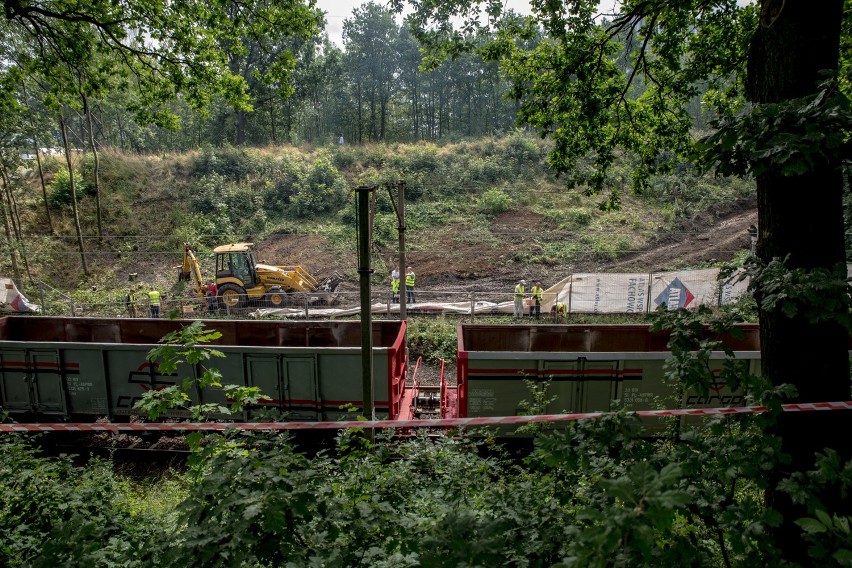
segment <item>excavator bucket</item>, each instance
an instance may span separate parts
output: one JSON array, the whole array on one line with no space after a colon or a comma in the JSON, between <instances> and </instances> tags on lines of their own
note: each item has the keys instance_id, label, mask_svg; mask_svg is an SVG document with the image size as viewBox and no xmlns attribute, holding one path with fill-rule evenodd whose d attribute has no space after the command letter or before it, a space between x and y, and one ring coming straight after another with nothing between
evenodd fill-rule
<instances>
[{"instance_id":1,"label":"excavator bucket","mask_svg":"<svg viewBox=\"0 0 852 568\"><path fill-rule=\"evenodd\" d=\"M344 276L337 272L333 273L319 282L316 292L309 295L309 302L314 305L332 305L338 302L338 298L337 289L344 280Z\"/></svg>"}]
</instances>

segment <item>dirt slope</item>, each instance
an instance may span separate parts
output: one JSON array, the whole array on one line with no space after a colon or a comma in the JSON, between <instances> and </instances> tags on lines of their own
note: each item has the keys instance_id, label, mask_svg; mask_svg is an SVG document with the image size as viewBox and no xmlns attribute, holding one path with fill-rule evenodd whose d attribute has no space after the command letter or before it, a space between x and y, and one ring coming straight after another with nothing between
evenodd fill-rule
<instances>
[{"instance_id":1,"label":"dirt slope","mask_svg":"<svg viewBox=\"0 0 852 568\"><path fill-rule=\"evenodd\" d=\"M514 253L536 246L537 233L544 230L541 216L528 211L517 211L501 215L494 222L491 232L502 237L484 242L469 242L460 236L459 227L446 227L429 236L429 245L409 252L408 258L418 275L418 288L429 290L503 292L512 287L518 278L541 281L546 287L573 273L586 272L607 272L660 271L699 266L714 262L731 260L739 250L750 248L750 241L747 231L750 225L757 225L757 210L754 200L744 200L721 210L707 212L681 223L676 229L640 250L614 261L591 258L567 265L522 264L513 260ZM273 235L258 244L259 258L274 263L298 264L319 278L336 271L344 272L350 277L345 289L357 290L355 252L334 254L323 237L307 235ZM378 253L388 266L396 265L396 251L381 249Z\"/></svg>"},{"instance_id":2,"label":"dirt slope","mask_svg":"<svg viewBox=\"0 0 852 568\"><path fill-rule=\"evenodd\" d=\"M732 259L737 251L750 248L750 238L747 231L751 225L757 226L758 221L756 203L748 202L724 211L711 213L682 223L678 231L651 246L647 250L633 254L609 266L607 272L650 271L660 271L669 269L677 265L692 265L717 261L727 261Z\"/></svg>"}]
</instances>

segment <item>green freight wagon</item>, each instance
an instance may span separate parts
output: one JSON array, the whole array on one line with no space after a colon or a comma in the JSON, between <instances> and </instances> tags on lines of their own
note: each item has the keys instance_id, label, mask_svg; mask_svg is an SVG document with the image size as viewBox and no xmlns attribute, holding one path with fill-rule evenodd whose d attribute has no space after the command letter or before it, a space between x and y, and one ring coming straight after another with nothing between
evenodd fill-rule
<instances>
[{"instance_id":1,"label":"green freight wagon","mask_svg":"<svg viewBox=\"0 0 852 568\"><path fill-rule=\"evenodd\" d=\"M88 422L100 417L123 421L138 413L133 406L146 390L161 388L193 374L186 364L173 375L164 374L145 358L162 336L190 322L148 319L58 318L46 317L4 317L0 319L0 407L17 421L71 420ZM210 343L226 357L211 359L207 364L222 371L223 383L255 386L272 399L265 404L287 413L285 419L304 421L334 420L343 415L342 405L363 408L360 321L331 321L313 322L209 320L204 327L221 332L222 338ZM405 392L406 370L405 322L379 320L372 325L374 407L379 418L398 417ZM223 403L221 392L199 391L192 393L194 403Z\"/></svg>"},{"instance_id":2,"label":"green freight wagon","mask_svg":"<svg viewBox=\"0 0 852 568\"><path fill-rule=\"evenodd\" d=\"M532 399L524 379L536 382L550 381L548 395L556 398L545 409L548 414L608 411L615 400L628 410L654 410L661 406L687 408L742 406L743 396L718 381L708 393L686 392L681 400L672 400L672 390L664 380L664 361L672 356L667 347L668 334L652 333L647 325L504 325L460 324L458 328L457 385L447 405L453 416L466 417L491 416L511 416L526 413L520 402ZM735 353L736 358L751 374L760 374L759 326L742 325L743 338L725 337L724 341ZM726 358L723 352L713 352L710 363L712 369L721 369ZM660 422L647 421L652 428Z\"/></svg>"}]
</instances>

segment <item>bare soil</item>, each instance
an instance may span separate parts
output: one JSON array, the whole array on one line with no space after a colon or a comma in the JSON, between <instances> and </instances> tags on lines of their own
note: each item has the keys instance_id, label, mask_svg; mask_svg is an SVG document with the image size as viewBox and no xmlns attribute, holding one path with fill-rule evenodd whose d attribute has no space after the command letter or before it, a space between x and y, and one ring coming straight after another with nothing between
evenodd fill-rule
<instances>
[{"instance_id":1,"label":"bare soil","mask_svg":"<svg viewBox=\"0 0 852 568\"><path fill-rule=\"evenodd\" d=\"M649 243L645 248L614 261L604 261L592 258L567 265L523 265L513 260L513 254L536 246L536 235L544 229L542 216L526 210L504 213L496 218L490 232L498 238L497 242L460 242L459 235L466 228L450 227L436 230L429 238L429 244L408 255L416 272L419 289L494 292L502 292L514 285L518 278L541 281L546 287L576 272L606 272L661 271L731 260L737 252L751 246L747 230L750 225L757 225L757 210L755 200L749 199L732 204L725 208L706 212L681 222L676 229ZM296 234L276 234L257 244L258 258L273 264L299 265L319 279L336 271L345 272L351 281L344 283L342 290L356 293L358 288L355 271L357 262L354 247L351 253L335 253L322 236ZM395 251L378 251L389 266L396 264Z\"/></svg>"},{"instance_id":2,"label":"bare soil","mask_svg":"<svg viewBox=\"0 0 852 568\"><path fill-rule=\"evenodd\" d=\"M520 277L530 281L539 280L547 287L573 273L600 272L664 271L732 260L737 252L750 247L750 238L747 231L750 225L757 225L757 208L754 199L734 203L726 208L707 212L681 222L677 229L648 244L645 248L614 261L603 261L592 258L567 265L523 265L513 260L514 253L536 246L536 234L542 227L542 216L528 211L506 213L497 218L492 226L492 234L505 235L498 243L459 243L457 231L446 231L436 236L435 243L429 246L430 250L412 255L420 289L498 292L509 290Z\"/></svg>"}]
</instances>

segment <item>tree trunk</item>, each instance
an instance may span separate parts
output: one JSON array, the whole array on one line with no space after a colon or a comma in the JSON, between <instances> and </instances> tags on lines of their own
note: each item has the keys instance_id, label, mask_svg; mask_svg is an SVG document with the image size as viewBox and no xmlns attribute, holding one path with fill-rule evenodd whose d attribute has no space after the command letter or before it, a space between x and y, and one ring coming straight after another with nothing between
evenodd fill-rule
<instances>
[{"instance_id":1,"label":"tree trunk","mask_svg":"<svg viewBox=\"0 0 852 568\"><path fill-rule=\"evenodd\" d=\"M29 283L33 285L33 278L29 266L26 253L25 242L22 231L22 226L17 206L16 200L13 193L11 181L4 163L1 168L0 173L3 182L5 199L8 206L9 216L14 237L14 245L10 241L10 246L19 251ZM17 284L21 285L20 280Z\"/></svg>"},{"instance_id":2,"label":"tree trunk","mask_svg":"<svg viewBox=\"0 0 852 568\"><path fill-rule=\"evenodd\" d=\"M66 120L65 122L64 115L60 110L60 122L62 139L64 147L67 165L69 172L69 178L73 215L76 233L81 260L82 267L85 275L89 275L87 266L82 233L79 216L76 197L76 186L73 166L70 153L71 150L68 141Z\"/></svg>"},{"instance_id":3,"label":"tree trunk","mask_svg":"<svg viewBox=\"0 0 852 568\"><path fill-rule=\"evenodd\" d=\"M363 127L362 104L362 91L361 84L359 81L356 85L357 115L357 134L358 142L360 145L363 141Z\"/></svg>"},{"instance_id":4,"label":"tree trunk","mask_svg":"<svg viewBox=\"0 0 852 568\"><path fill-rule=\"evenodd\" d=\"M757 253L762 261L789 256L788 268L832 268L845 262L841 172L838 164L818 167L803 175L785 177L773 172L757 176L759 231ZM815 93L820 69L837 69L843 0L827 0L817 9L807 0L764 1L761 24L752 41L748 64L748 95L754 103L774 103ZM793 384L798 392L795 402L817 402L847 400L850 394L848 347L848 331L838 323L811 324L804 315L789 318L777 310L759 312L763 373L776 385ZM815 453L827 447L835 449L848 459L852 445L848 431L849 411L782 413L777 426L784 452L790 455L792 463L783 465L777 473L776 482L792 473L813 468ZM786 494L772 488L767 494L768 504L783 514L783 521L777 532L777 541L784 559L807 565L812 563L795 520L808 515L807 507L793 504ZM843 503L838 495L818 495L830 509Z\"/></svg>"},{"instance_id":5,"label":"tree trunk","mask_svg":"<svg viewBox=\"0 0 852 568\"><path fill-rule=\"evenodd\" d=\"M93 164L94 170L93 174L94 182L96 206L96 213L98 236L103 239L102 214L100 200L99 175L99 155L97 151L94 139L93 122L90 108L88 104L88 98L83 94L84 111L87 118L88 126L89 142L91 150L93 154Z\"/></svg>"},{"instance_id":6,"label":"tree trunk","mask_svg":"<svg viewBox=\"0 0 852 568\"><path fill-rule=\"evenodd\" d=\"M43 168L40 156L40 149L38 139L34 134L35 154L43 196L45 211L49 229L51 234L55 234L55 230L53 225L52 218L49 206L49 202L46 187Z\"/></svg>"},{"instance_id":7,"label":"tree trunk","mask_svg":"<svg viewBox=\"0 0 852 568\"><path fill-rule=\"evenodd\" d=\"M9 250L11 265L15 281L18 286L22 285L21 275L17 259L17 248L10 224L9 213L10 208L6 201L4 191L2 199L0 199L0 207L2 207L2 213L5 232L7 245ZM5 185L5 177L4 179L4 187Z\"/></svg>"},{"instance_id":8,"label":"tree trunk","mask_svg":"<svg viewBox=\"0 0 852 568\"><path fill-rule=\"evenodd\" d=\"M30 124L33 130L32 135L41 186L43 195L45 211L49 229L51 234L55 234L51 213L50 211L43 168L40 156L40 148L38 136L36 132L36 125L34 121L32 112L26 113L29 118ZM29 97L25 82L22 81L22 87L27 105L29 107Z\"/></svg>"},{"instance_id":9,"label":"tree trunk","mask_svg":"<svg viewBox=\"0 0 852 568\"><path fill-rule=\"evenodd\" d=\"M245 144L246 113L243 111L235 111L235 146L241 146Z\"/></svg>"}]
</instances>

